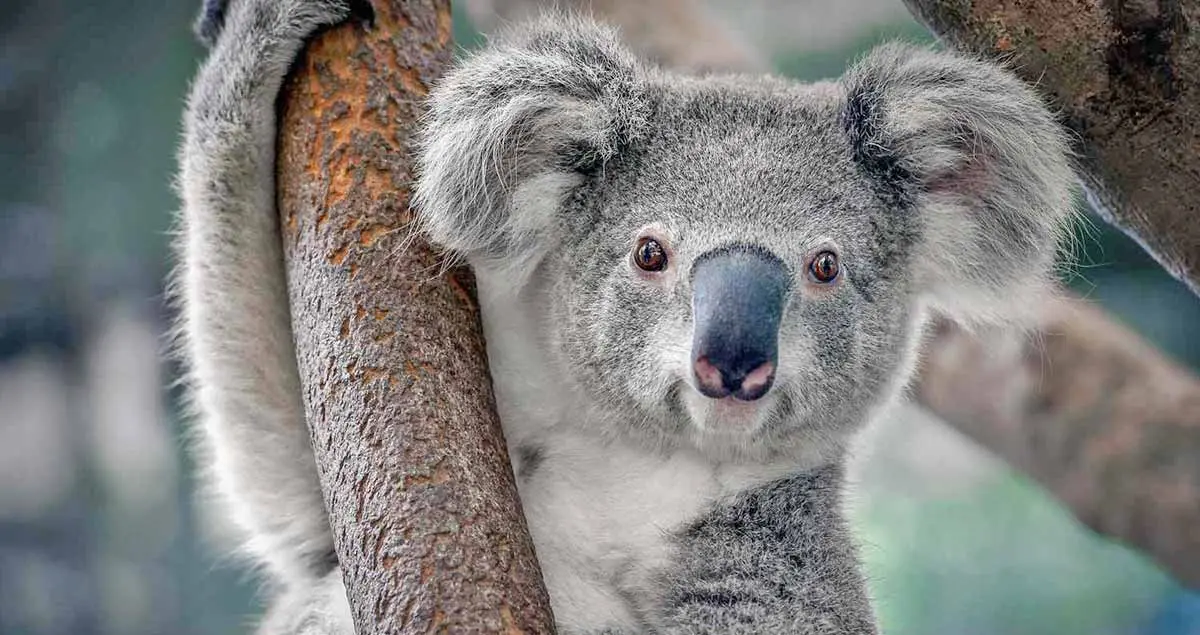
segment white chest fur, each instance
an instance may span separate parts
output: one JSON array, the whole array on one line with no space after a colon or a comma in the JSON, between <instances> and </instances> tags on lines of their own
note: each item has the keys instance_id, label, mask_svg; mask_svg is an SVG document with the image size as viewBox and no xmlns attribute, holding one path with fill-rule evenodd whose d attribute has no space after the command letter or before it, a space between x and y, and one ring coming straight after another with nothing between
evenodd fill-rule
<instances>
[{"instance_id":1,"label":"white chest fur","mask_svg":"<svg viewBox=\"0 0 1200 635\"><path fill-rule=\"evenodd\" d=\"M478 280L490 364L502 423L517 474L520 494L557 620L564 629L605 626L636 628L638 607L653 597L652 576L669 561L672 545L671 535L699 518L719 499L794 471L798 465L734 465L717 463L695 451L685 449L666 454L600 435L604 422L586 420L585 396L574 392L541 349L536 317L529 315L533 307L499 290L484 273Z\"/></svg>"},{"instance_id":2,"label":"white chest fur","mask_svg":"<svg viewBox=\"0 0 1200 635\"><path fill-rule=\"evenodd\" d=\"M564 430L547 435L536 472L518 483L523 504L556 615L563 626L603 624L636 628L636 611L653 597L652 577L670 561L673 534L701 517L714 501L783 474L786 470L757 467L752 469L718 465L691 451L681 451L665 456L620 443L606 443L595 437Z\"/></svg>"}]
</instances>

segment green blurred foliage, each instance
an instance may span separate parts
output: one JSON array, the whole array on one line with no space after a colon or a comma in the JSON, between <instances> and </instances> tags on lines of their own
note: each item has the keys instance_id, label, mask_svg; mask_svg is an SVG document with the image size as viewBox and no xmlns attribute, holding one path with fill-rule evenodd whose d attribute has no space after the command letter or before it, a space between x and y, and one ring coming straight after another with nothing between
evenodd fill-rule
<instances>
[{"instance_id":1,"label":"green blurred foliage","mask_svg":"<svg viewBox=\"0 0 1200 635\"><path fill-rule=\"evenodd\" d=\"M808 50L797 52L783 52L775 57L775 67L784 75L805 81L815 81L838 77L857 58L874 46L885 42L898 40L921 44L932 45L935 41L932 35L915 21L898 22L874 25L851 37L838 47L821 50Z\"/></svg>"},{"instance_id":2,"label":"green blurred foliage","mask_svg":"<svg viewBox=\"0 0 1200 635\"><path fill-rule=\"evenodd\" d=\"M1020 633L1030 635L1135 633L1152 619L1164 595L1174 589L1169 579L1140 555L1090 533L1036 485L1011 472L1003 472L983 484L946 498L915 497L897 489L873 497L857 519L858 530L882 621L890 635L968 632L979 635Z\"/></svg>"}]
</instances>

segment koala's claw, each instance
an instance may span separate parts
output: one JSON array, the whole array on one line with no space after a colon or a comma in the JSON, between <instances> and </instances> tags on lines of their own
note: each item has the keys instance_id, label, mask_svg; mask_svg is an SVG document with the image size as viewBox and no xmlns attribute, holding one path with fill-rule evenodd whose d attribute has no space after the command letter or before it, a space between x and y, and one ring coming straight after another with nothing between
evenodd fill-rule
<instances>
[{"instance_id":1,"label":"koala's claw","mask_svg":"<svg viewBox=\"0 0 1200 635\"><path fill-rule=\"evenodd\" d=\"M350 16L360 21L368 27L374 25L375 17L373 6L369 0L349 0L349 4Z\"/></svg>"}]
</instances>

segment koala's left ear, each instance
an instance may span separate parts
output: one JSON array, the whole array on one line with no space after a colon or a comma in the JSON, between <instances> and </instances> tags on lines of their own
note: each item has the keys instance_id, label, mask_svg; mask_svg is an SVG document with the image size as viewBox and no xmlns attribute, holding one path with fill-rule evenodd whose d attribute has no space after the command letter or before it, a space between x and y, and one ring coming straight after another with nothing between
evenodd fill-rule
<instances>
[{"instance_id":1,"label":"koala's left ear","mask_svg":"<svg viewBox=\"0 0 1200 635\"><path fill-rule=\"evenodd\" d=\"M846 101L841 115L857 165L890 205L890 213L912 215L911 264L914 284L939 309L963 319L995 318L1053 288L1054 261L1059 240L1074 212L1074 175L1064 132L1035 92L1015 76L997 65L957 54L936 52L904 45L887 45L874 50L842 78ZM881 244L894 238L880 237Z\"/></svg>"},{"instance_id":2,"label":"koala's left ear","mask_svg":"<svg viewBox=\"0 0 1200 635\"><path fill-rule=\"evenodd\" d=\"M526 263L554 231L563 202L593 172L641 134L648 102L644 95L644 68L619 42L613 30L581 18L548 15L501 36L446 75L431 94L417 155L419 173L413 200L424 228L434 242L468 258L477 266L509 267Z\"/></svg>"}]
</instances>

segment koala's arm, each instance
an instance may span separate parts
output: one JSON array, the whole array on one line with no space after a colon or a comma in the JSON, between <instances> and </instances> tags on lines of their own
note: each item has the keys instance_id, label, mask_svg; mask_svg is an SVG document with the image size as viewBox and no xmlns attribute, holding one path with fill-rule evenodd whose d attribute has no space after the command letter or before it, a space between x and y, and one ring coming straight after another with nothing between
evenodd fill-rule
<instances>
[{"instance_id":1,"label":"koala's arm","mask_svg":"<svg viewBox=\"0 0 1200 635\"><path fill-rule=\"evenodd\" d=\"M216 21L206 33L215 44L192 86L186 109L178 186L182 201L175 294L181 305L180 350L187 364L191 398L199 420L198 441L211 489L239 531L242 550L285 586L315 580L329 572L336 560L303 410L293 342L275 201L276 98L287 71L308 36L322 26L336 23L349 15L348 2L330 0L244 0L231 3L208 1L202 20Z\"/></svg>"},{"instance_id":2,"label":"koala's arm","mask_svg":"<svg viewBox=\"0 0 1200 635\"><path fill-rule=\"evenodd\" d=\"M670 568L653 578L649 589L626 589L644 624L635 632L659 635L698 635L702 634L761 635L784 633L795 635L871 635L878 632L851 534L843 518L841 494L844 469L837 462L805 474L796 475L741 494L719 506L676 537L676 549ZM634 635L634 631L613 629L564 635Z\"/></svg>"},{"instance_id":3,"label":"koala's arm","mask_svg":"<svg viewBox=\"0 0 1200 635\"><path fill-rule=\"evenodd\" d=\"M853 541L842 515L842 467L833 463L815 471L781 480L742 494L718 508L680 535L675 565L664 575L663 592L649 620L650 631L666 635L705 633L727 633L737 635L788 633L799 635L871 634L876 632L874 616L868 600Z\"/></svg>"}]
</instances>

